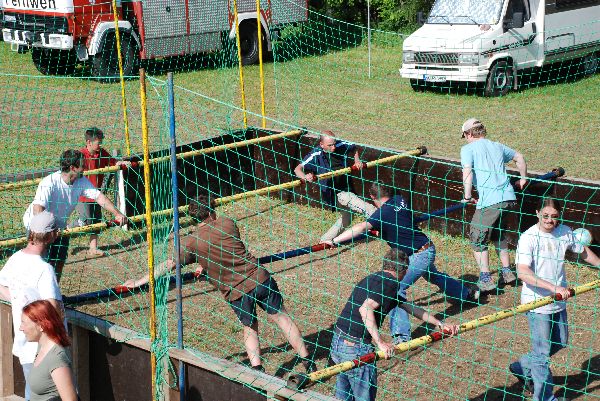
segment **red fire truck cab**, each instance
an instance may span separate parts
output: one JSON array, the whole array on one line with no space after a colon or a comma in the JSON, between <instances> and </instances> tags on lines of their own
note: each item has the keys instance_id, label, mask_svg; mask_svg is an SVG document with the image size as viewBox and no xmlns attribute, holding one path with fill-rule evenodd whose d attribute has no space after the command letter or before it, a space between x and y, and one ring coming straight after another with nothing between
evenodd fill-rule
<instances>
[{"instance_id":1,"label":"red fire truck cab","mask_svg":"<svg viewBox=\"0 0 600 401\"><path fill-rule=\"evenodd\" d=\"M73 73L78 62L91 64L92 75L100 79L112 80L119 75L112 2L92 0L3 0L2 36L5 42L10 43L14 51L30 48L35 66L43 74L63 75ZM140 60L218 51L227 45L227 41L235 39L233 0L138 0L126 1L116 0L124 75L134 75ZM308 17L308 0L262 0L260 14L265 51L272 51L272 40L282 26L306 21ZM246 65L256 63L258 59L258 43L256 5L256 0L237 0L242 61Z\"/></svg>"}]
</instances>

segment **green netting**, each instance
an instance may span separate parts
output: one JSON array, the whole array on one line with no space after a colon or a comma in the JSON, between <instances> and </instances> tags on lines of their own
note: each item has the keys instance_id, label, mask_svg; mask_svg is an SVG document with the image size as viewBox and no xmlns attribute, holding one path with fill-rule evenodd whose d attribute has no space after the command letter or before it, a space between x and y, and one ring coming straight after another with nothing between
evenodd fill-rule
<instances>
[{"instance_id":1,"label":"green netting","mask_svg":"<svg viewBox=\"0 0 600 401\"><path fill-rule=\"evenodd\" d=\"M537 57L553 51L554 64L516 71L519 89L495 98L478 96L513 86L515 74L505 57L485 68L486 55L479 54L481 82L453 82L448 77L458 75L458 51L446 52L421 43L411 49L419 74L445 77L432 84L424 78L402 79L397 70L410 60L402 50L408 35L367 29L306 10L298 2L281 1L261 2L279 24L269 24L270 60L264 65L267 124L270 130L288 131L304 127L313 135L331 129L342 139L359 143L361 161L367 162L425 145L433 156L459 158L461 123L474 115L486 124L488 136L524 153L530 170L544 172L562 165L577 181L533 184L518 200L508 227L512 262L518 236L536 222L535 208L543 196L554 195L565 202L564 223L574 228L584 226L598 236L598 183L598 172L598 104L597 47L598 23L596 3L561 4L546 20L587 13L592 19L548 28L524 24L531 43L521 49ZM153 158L168 155L169 131L166 71L175 71L177 140L182 152L255 137L256 129L244 129L235 42L229 39L228 3L214 2L202 20L212 28L200 34L199 25L165 27L173 14L187 11L180 5L158 10L156 1L124 3L124 7L156 7L143 39L146 60L136 63L135 35L122 35L131 155L142 157L138 65L147 70L149 143ZM113 36L108 36L105 49L77 64L75 52L32 48L25 54L10 51L9 43L0 43L0 147L0 186L54 170L63 149L84 147L83 130L94 125L105 131L104 149L126 155L120 84L114 82L118 71ZM508 365L530 349L526 317L518 315L379 363L378 399L523 399L519 382L508 370ZM335 321L356 282L380 268L387 244L373 236L364 242L267 264L281 289L287 310L300 329L319 368L326 367ZM304 135L179 160L179 200L185 204L196 195L209 191L219 198L296 180L293 169L317 142ZM234 219L241 232L241 239L257 258L316 244L338 217L320 198L315 186L301 184L297 187L220 205L216 213ZM125 229L111 228L98 234L104 257L87 257L88 234L73 236L60 285L65 297L112 288L147 272L147 246L143 218ZM352 174L357 192L368 201L368 187L376 180L388 183L407 199L416 216L456 204L464 195L460 167L449 160L412 157ZM248 364L241 327L222 295L203 279L194 278L183 286L184 346L196 353ZM571 338L567 347L551 358L556 392L569 398L598 399L598 347L597 290L571 299L568 308ZM436 266L470 288L477 286L478 271L469 242L469 223L473 209L469 207L420 224L437 248ZM508 286L475 304L463 303L422 279L409 288L407 300L457 325L520 304L520 286ZM98 298L73 307L149 336L149 298L145 290L133 294ZM168 348L177 346L176 292L164 277L156 281L157 339L153 346L158 358L157 398L164 398L164 384L173 369L163 364ZM277 326L262 311L258 315L263 364L268 374L285 377L305 370ZM132 168L116 174L104 191L130 216L144 215L143 168ZM36 185L1 190L0 241L23 237L22 214L35 195ZM473 30L458 49L468 54L489 45L480 21L462 17L442 35L416 33L416 38L449 44L458 31ZM152 165L152 211L172 208L171 167L167 160ZM169 213L153 218L154 260L157 266L172 257L173 220ZM261 126L259 66L243 67L249 127ZM597 273L575 256L566 266L570 287L598 279ZM240 24L245 63L254 60L255 20L247 19ZM29 13L26 22L43 25L49 31L60 33L63 21ZM108 3L74 9L105 18L108 30L113 15ZM5 8L3 27L19 31L18 12ZM435 328L412 319L413 338L428 334ZM192 234L197 221L183 213L180 234ZM335 379L316 384L312 389L333 396ZM499 260L491 255L492 278L498 279ZM241 12L254 10L255 1L238 3ZM553 49L543 44L546 37L561 37ZM443 25L444 17L438 17L424 27ZM191 47L207 53L162 57L187 53ZM4 247L4 260L19 246ZM193 273L197 264L183 267L183 273ZM380 330L388 340L387 320ZM491 30L504 30L499 19Z\"/></svg>"}]
</instances>

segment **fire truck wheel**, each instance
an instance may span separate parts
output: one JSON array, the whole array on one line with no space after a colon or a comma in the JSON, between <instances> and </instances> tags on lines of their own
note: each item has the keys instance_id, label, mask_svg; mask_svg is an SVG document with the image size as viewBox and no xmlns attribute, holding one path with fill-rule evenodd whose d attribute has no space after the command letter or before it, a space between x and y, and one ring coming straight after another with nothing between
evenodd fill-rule
<instances>
[{"instance_id":1,"label":"fire truck wheel","mask_svg":"<svg viewBox=\"0 0 600 401\"><path fill-rule=\"evenodd\" d=\"M119 80L119 66L117 49L116 44L116 36L110 33L106 38L102 51L95 55L92 61L92 75L102 82L114 82ZM134 75L138 62L138 58L137 47L134 39L129 34L122 34L120 37L123 73L124 76L130 76Z\"/></svg>"},{"instance_id":2,"label":"fire truck wheel","mask_svg":"<svg viewBox=\"0 0 600 401\"><path fill-rule=\"evenodd\" d=\"M257 26L255 22L246 22L240 26L240 42L242 62L243 65L248 65L257 64L259 60L259 44L258 39ZM268 51L267 39L263 30L261 30L263 34L262 40L263 50L263 56L265 60L269 58ZM237 61L237 54L235 58ZM237 49L235 49L236 53Z\"/></svg>"},{"instance_id":3,"label":"fire truck wheel","mask_svg":"<svg viewBox=\"0 0 600 401\"><path fill-rule=\"evenodd\" d=\"M38 47L32 47L32 59L35 66L43 75L69 75L74 73L77 61L76 54L72 51L42 48Z\"/></svg>"}]
</instances>

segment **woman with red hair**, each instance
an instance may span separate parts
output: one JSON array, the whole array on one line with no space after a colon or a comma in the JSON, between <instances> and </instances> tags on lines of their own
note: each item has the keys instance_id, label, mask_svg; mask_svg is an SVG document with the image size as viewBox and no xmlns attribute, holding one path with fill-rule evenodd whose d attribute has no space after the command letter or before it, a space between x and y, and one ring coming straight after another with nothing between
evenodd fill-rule
<instances>
[{"instance_id":1,"label":"woman with red hair","mask_svg":"<svg viewBox=\"0 0 600 401\"><path fill-rule=\"evenodd\" d=\"M30 384L31 394L30 401L76 401L78 397L75 389L71 367L71 358L66 348L71 344L59 313L53 305L47 300L37 300L25 306L23 310L20 329L25 335L28 341L38 343L38 351L28 378Z\"/></svg>"}]
</instances>

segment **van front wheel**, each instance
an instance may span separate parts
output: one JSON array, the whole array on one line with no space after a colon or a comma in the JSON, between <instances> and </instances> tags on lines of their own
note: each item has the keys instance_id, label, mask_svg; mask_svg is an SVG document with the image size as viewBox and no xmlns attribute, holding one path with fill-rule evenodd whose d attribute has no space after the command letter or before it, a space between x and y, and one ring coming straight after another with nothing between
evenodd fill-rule
<instances>
[{"instance_id":1,"label":"van front wheel","mask_svg":"<svg viewBox=\"0 0 600 401\"><path fill-rule=\"evenodd\" d=\"M505 96L511 89L514 83L514 79L512 67L506 60L500 60L494 64L490 70L486 83L484 91L484 96L492 97Z\"/></svg>"},{"instance_id":2,"label":"van front wheel","mask_svg":"<svg viewBox=\"0 0 600 401\"><path fill-rule=\"evenodd\" d=\"M415 92L421 92L425 90L425 81L416 79L410 79L410 83L412 88Z\"/></svg>"}]
</instances>

